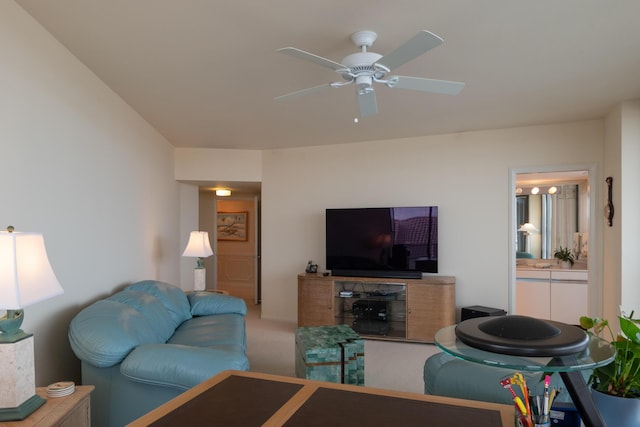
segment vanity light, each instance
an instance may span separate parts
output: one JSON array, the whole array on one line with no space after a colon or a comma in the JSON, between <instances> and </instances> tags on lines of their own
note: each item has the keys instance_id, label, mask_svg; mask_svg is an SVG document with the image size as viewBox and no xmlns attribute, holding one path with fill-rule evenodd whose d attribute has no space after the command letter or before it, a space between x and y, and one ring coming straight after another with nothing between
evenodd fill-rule
<instances>
[{"instance_id":1,"label":"vanity light","mask_svg":"<svg viewBox=\"0 0 640 427\"><path fill-rule=\"evenodd\" d=\"M215 189L216 196L219 196L226 197L231 195L231 190L227 189L217 189L216 191Z\"/></svg>"},{"instance_id":2,"label":"vanity light","mask_svg":"<svg viewBox=\"0 0 640 427\"><path fill-rule=\"evenodd\" d=\"M557 187L553 186L548 189L548 194L552 194L552 195L556 193L557 191Z\"/></svg>"},{"instance_id":3,"label":"vanity light","mask_svg":"<svg viewBox=\"0 0 640 427\"><path fill-rule=\"evenodd\" d=\"M539 193L539 188L537 187L533 187L531 190L531 194L535 195Z\"/></svg>"}]
</instances>

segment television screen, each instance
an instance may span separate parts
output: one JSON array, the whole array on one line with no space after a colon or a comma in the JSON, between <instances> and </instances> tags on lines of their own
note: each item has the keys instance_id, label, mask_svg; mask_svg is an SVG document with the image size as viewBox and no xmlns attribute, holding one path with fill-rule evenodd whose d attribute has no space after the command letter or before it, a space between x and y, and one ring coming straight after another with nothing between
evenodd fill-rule
<instances>
[{"instance_id":1,"label":"television screen","mask_svg":"<svg viewBox=\"0 0 640 427\"><path fill-rule=\"evenodd\" d=\"M438 206L420 207L370 208L326 209L326 267L333 275L391 277L421 277L421 272L438 273Z\"/></svg>"}]
</instances>

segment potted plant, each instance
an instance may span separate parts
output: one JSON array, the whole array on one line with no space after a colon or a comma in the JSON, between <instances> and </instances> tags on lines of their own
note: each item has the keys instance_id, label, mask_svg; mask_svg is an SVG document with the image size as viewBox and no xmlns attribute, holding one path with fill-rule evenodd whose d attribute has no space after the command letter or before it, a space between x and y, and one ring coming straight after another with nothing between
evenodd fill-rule
<instances>
[{"instance_id":1,"label":"potted plant","mask_svg":"<svg viewBox=\"0 0 640 427\"><path fill-rule=\"evenodd\" d=\"M567 266L573 266L575 259L573 254L569 248L560 246L558 250L557 248L554 253L554 257L560 261L564 263L568 263Z\"/></svg>"},{"instance_id":2,"label":"potted plant","mask_svg":"<svg viewBox=\"0 0 640 427\"><path fill-rule=\"evenodd\" d=\"M640 319L633 319L633 310L628 317L623 312L619 319L621 334L614 335L608 321L604 319L584 317L579 318L581 327L591 334L598 336L606 329L611 338L610 342L616 349L615 359L608 365L594 369L589 379L589 384L592 388L592 395L605 421L610 420L609 425L624 426L637 426L640 419ZM632 412L624 422L624 413L628 408Z\"/></svg>"}]
</instances>

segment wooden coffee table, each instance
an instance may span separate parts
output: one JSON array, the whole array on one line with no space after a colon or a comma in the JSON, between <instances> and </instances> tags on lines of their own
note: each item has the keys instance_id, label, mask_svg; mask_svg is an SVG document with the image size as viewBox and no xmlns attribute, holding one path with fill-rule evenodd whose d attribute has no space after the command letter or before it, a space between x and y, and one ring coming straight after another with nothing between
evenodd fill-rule
<instances>
[{"instance_id":1,"label":"wooden coffee table","mask_svg":"<svg viewBox=\"0 0 640 427\"><path fill-rule=\"evenodd\" d=\"M472 425L476 427L512 427L514 423L514 407L508 405L386 390L381 389L240 371L224 371L184 393L130 424L129 427L151 426L157 427L184 425L223 425L228 427L239 426L286 426L290 427L337 426L414 426L447 427L457 425Z\"/></svg>"}]
</instances>

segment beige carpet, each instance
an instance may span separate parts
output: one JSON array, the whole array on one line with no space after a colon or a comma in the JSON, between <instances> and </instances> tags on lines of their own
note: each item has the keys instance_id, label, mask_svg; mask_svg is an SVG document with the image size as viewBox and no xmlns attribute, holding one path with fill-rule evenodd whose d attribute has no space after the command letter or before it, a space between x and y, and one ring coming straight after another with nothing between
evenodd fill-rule
<instances>
[{"instance_id":1,"label":"beige carpet","mask_svg":"<svg viewBox=\"0 0 640 427\"><path fill-rule=\"evenodd\" d=\"M396 342L375 340L365 340L365 385L374 387L408 392L423 393L424 389L423 378L423 368L426 358L432 354L439 351L434 345ZM260 305L248 304L247 327L247 353L252 371L295 377L295 346L294 335L297 324L260 319Z\"/></svg>"}]
</instances>

